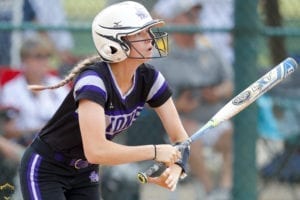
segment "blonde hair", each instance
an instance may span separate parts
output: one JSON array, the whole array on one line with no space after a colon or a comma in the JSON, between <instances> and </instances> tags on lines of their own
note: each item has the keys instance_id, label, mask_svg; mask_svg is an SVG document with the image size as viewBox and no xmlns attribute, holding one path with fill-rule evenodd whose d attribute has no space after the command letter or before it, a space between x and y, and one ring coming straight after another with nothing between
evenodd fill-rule
<instances>
[{"instance_id":1,"label":"blonde hair","mask_svg":"<svg viewBox=\"0 0 300 200\"><path fill-rule=\"evenodd\" d=\"M72 81L84 68L97 62L101 61L101 58L97 55L95 55L87 58L81 61L76 65L74 67L70 72L69 74L65 76L65 78L56 84L47 86L41 85L30 85L27 87L31 90L35 91L39 91L47 89L56 89L65 85Z\"/></svg>"},{"instance_id":2,"label":"blonde hair","mask_svg":"<svg viewBox=\"0 0 300 200\"><path fill-rule=\"evenodd\" d=\"M21 46L20 51L20 55L22 60L24 60L27 58L37 54L48 54L50 55L54 53L54 50L50 42L39 35L34 36L36 37L29 37L24 40Z\"/></svg>"}]
</instances>

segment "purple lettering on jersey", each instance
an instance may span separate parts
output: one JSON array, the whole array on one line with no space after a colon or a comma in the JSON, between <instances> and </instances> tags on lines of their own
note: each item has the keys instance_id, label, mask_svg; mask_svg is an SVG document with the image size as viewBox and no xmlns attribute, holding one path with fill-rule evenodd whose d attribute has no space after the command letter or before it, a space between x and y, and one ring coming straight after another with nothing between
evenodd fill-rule
<instances>
[{"instance_id":1,"label":"purple lettering on jersey","mask_svg":"<svg viewBox=\"0 0 300 200\"><path fill-rule=\"evenodd\" d=\"M107 118L109 123L108 124L106 130L106 134L108 138L112 138L115 134L120 133L120 132L125 130L130 127L140 114L143 108L144 107L137 107L136 109L131 112L127 114L121 114L121 113L117 115L106 115L106 119Z\"/></svg>"},{"instance_id":2,"label":"purple lettering on jersey","mask_svg":"<svg viewBox=\"0 0 300 200\"><path fill-rule=\"evenodd\" d=\"M106 131L107 133L111 132L112 126L114 123L113 123L115 119L116 118L112 116L110 117L109 118L110 124L107 126Z\"/></svg>"},{"instance_id":3,"label":"purple lettering on jersey","mask_svg":"<svg viewBox=\"0 0 300 200\"><path fill-rule=\"evenodd\" d=\"M123 125L125 121L125 117L121 116L122 117L117 118L113 132L114 131L115 133L118 129L119 131Z\"/></svg>"},{"instance_id":4,"label":"purple lettering on jersey","mask_svg":"<svg viewBox=\"0 0 300 200\"><path fill-rule=\"evenodd\" d=\"M122 128L123 129L130 126L133 121L135 115L131 114L133 115L127 116L126 122Z\"/></svg>"}]
</instances>

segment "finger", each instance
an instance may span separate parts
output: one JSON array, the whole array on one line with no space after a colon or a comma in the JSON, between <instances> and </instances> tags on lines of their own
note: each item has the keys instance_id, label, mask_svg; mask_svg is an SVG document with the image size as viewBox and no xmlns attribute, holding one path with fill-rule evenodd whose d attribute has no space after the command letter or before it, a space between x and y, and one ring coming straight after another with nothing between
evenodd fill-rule
<instances>
[{"instance_id":1,"label":"finger","mask_svg":"<svg viewBox=\"0 0 300 200\"><path fill-rule=\"evenodd\" d=\"M179 151L174 157L174 163L180 160L181 158L181 153Z\"/></svg>"},{"instance_id":2,"label":"finger","mask_svg":"<svg viewBox=\"0 0 300 200\"><path fill-rule=\"evenodd\" d=\"M180 160L182 155L180 151L179 152L178 150L177 155Z\"/></svg>"},{"instance_id":3,"label":"finger","mask_svg":"<svg viewBox=\"0 0 300 200\"><path fill-rule=\"evenodd\" d=\"M169 190L173 189L172 188L166 185L164 181L162 181L162 178L156 177L149 177L148 183L152 183L160 186L165 188Z\"/></svg>"},{"instance_id":4,"label":"finger","mask_svg":"<svg viewBox=\"0 0 300 200\"><path fill-rule=\"evenodd\" d=\"M181 153L179 152L180 153L176 154L175 162L179 161L180 159L181 161Z\"/></svg>"},{"instance_id":5,"label":"finger","mask_svg":"<svg viewBox=\"0 0 300 200\"><path fill-rule=\"evenodd\" d=\"M170 172L165 180L165 183L168 187L170 189L174 187L175 184L176 186L178 179L171 173Z\"/></svg>"},{"instance_id":6,"label":"finger","mask_svg":"<svg viewBox=\"0 0 300 200\"><path fill-rule=\"evenodd\" d=\"M176 188L177 183L176 179L175 181L173 177L172 179L167 182L168 181L165 182L169 189L172 191Z\"/></svg>"},{"instance_id":7,"label":"finger","mask_svg":"<svg viewBox=\"0 0 300 200\"><path fill-rule=\"evenodd\" d=\"M165 182L168 186L172 185L172 184L174 181L174 177L171 175L169 175L165 181Z\"/></svg>"},{"instance_id":8,"label":"finger","mask_svg":"<svg viewBox=\"0 0 300 200\"><path fill-rule=\"evenodd\" d=\"M165 182L165 184L169 187L167 188L171 189L177 184L177 180L175 179L174 178L171 174L170 176Z\"/></svg>"},{"instance_id":9,"label":"finger","mask_svg":"<svg viewBox=\"0 0 300 200\"><path fill-rule=\"evenodd\" d=\"M157 183L159 182L159 178L157 177L148 177L148 183L158 184Z\"/></svg>"},{"instance_id":10,"label":"finger","mask_svg":"<svg viewBox=\"0 0 300 200\"><path fill-rule=\"evenodd\" d=\"M178 151L177 149L176 152L173 153L171 157L170 162L174 163L175 162L177 161L179 156Z\"/></svg>"},{"instance_id":11,"label":"finger","mask_svg":"<svg viewBox=\"0 0 300 200\"><path fill-rule=\"evenodd\" d=\"M177 186L177 184L174 184L172 188L171 187L171 191L175 191L175 190Z\"/></svg>"},{"instance_id":12,"label":"finger","mask_svg":"<svg viewBox=\"0 0 300 200\"><path fill-rule=\"evenodd\" d=\"M163 177L167 178L168 176L169 178L170 172L170 168L168 168L163 172L162 176L163 174Z\"/></svg>"}]
</instances>

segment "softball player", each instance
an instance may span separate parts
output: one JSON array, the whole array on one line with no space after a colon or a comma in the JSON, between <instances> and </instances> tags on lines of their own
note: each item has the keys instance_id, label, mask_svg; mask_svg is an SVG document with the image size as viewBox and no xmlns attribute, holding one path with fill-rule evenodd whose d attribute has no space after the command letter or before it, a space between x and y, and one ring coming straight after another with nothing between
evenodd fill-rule
<instances>
[{"instance_id":1,"label":"softball player","mask_svg":"<svg viewBox=\"0 0 300 200\"><path fill-rule=\"evenodd\" d=\"M189 148L179 152L174 144L154 145L126 146L112 142L113 137L125 130L136 120L146 103L157 112L172 142L179 143L188 137L181 123L171 97L171 92L166 81L161 73L145 62L152 58L167 56L167 33L159 31L155 32L151 29L165 24L160 20L153 20L149 13L142 4L130 1L112 5L101 11L95 18L92 25L93 40L99 55L82 61L77 65L63 81L51 86L30 86L34 90L53 89L61 87L73 80L72 89L52 118L38 134L34 141L27 149L23 156L20 169L20 175L21 187L24 200L35 199L54 199L58 200L73 199L100 199L98 165L113 165L154 159L159 162L165 163L168 167L159 177L153 177L149 179L149 183L154 183L171 190L175 189L180 175L184 174L189 154Z\"/></svg>"}]
</instances>

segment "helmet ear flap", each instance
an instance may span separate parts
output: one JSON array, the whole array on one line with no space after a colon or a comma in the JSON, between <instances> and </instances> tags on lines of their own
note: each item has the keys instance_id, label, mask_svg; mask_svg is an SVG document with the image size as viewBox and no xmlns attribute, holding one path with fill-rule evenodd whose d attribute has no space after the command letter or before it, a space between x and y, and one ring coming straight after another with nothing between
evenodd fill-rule
<instances>
[{"instance_id":1,"label":"helmet ear flap","mask_svg":"<svg viewBox=\"0 0 300 200\"><path fill-rule=\"evenodd\" d=\"M106 61L115 62L119 62L127 58L127 54L128 56L130 52L130 50L129 46L125 43L118 43L113 42L109 43L105 43L102 47L98 48L98 52L102 58L103 59Z\"/></svg>"}]
</instances>

